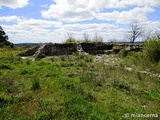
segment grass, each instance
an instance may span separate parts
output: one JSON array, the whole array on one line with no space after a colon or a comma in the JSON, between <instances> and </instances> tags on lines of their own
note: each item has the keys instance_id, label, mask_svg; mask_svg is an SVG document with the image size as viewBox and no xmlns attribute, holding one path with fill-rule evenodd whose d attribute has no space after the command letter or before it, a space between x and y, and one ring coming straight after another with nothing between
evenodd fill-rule
<instances>
[{"instance_id":1,"label":"grass","mask_svg":"<svg viewBox=\"0 0 160 120\"><path fill-rule=\"evenodd\" d=\"M126 71L121 68L105 65L102 63L97 63L93 61L94 57L90 55L86 56L75 54L68 56L55 57L51 58L33 61L20 59L17 55L23 50L20 49L0 48L0 120L14 119L47 120L53 119L54 120L64 119L75 120L81 119L92 120L124 120L125 113L154 114L160 113L160 93L159 89L160 83L159 78L152 78L149 76L138 73L134 71L130 72ZM135 68L142 69L144 65L140 64L140 58L135 58L135 56L140 56L139 53L127 53L126 57L122 58L124 62L118 63L122 66L129 66L136 65ZM154 69L157 73L158 66L152 63L151 65L154 66ZM129 63L126 62L130 59Z\"/></svg>"}]
</instances>

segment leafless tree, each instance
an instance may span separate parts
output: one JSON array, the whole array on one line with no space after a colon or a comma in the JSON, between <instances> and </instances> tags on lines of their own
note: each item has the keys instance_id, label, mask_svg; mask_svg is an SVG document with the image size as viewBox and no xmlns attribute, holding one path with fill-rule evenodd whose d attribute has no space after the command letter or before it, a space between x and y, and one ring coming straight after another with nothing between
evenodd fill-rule
<instances>
[{"instance_id":1,"label":"leafless tree","mask_svg":"<svg viewBox=\"0 0 160 120\"><path fill-rule=\"evenodd\" d=\"M98 33L95 33L93 40L95 42L103 42L103 40L102 36L98 35Z\"/></svg>"},{"instance_id":2,"label":"leafless tree","mask_svg":"<svg viewBox=\"0 0 160 120\"><path fill-rule=\"evenodd\" d=\"M70 43L74 42L75 44L76 41L74 37L73 33L67 33L66 39L67 38L65 42L66 43Z\"/></svg>"},{"instance_id":3,"label":"leafless tree","mask_svg":"<svg viewBox=\"0 0 160 120\"><path fill-rule=\"evenodd\" d=\"M142 35L143 31L139 24L136 22L132 23L130 25L131 28L128 32L127 39L129 39L131 43L134 43L136 39Z\"/></svg>"},{"instance_id":4,"label":"leafless tree","mask_svg":"<svg viewBox=\"0 0 160 120\"><path fill-rule=\"evenodd\" d=\"M89 35L88 33L83 33L83 37L85 42L90 42Z\"/></svg>"},{"instance_id":5,"label":"leafless tree","mask_svg":"<svg viewBox=\"0 0 160 120\"><path fill-rule=\"evenodd\" d=\"M160 38L160 30L156 31L154 36L159 40Z\"/></svg>"}]
</instances>

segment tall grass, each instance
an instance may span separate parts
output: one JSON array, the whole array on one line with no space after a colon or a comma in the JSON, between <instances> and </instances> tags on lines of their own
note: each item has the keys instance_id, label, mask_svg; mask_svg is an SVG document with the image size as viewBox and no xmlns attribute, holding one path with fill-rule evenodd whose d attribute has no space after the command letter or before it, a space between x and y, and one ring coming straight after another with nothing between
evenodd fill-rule
<instances>
[{"instance_id":1,"label":"tall grass","mask_svg":"<svg viewBox=\"0 0 160 120\"><path fill-rule=\"evenodd\" d=\"M79 120L83 119L90 120L124 120L124 114L127 113L155 113L155 114L160 112L159 103L160 103L159 94L160 94L159 89L160 83L158 78L152 78L148 76L142 75L133 71L133 72L124 71L123 69L94 62L94 56L88 55L74 54L70 56L58 57L54 57L51 59L43 59L35 61L24 60L18 61L20 60L16 59L11 63L12 59L8 59L8 55L16 58L17 51L12 50L8 49L0 49L0 115L0 119L5 120L13 119L17 120L21 119L38 120L47 120L52 119L63 120ZM133 63L137 65L136 67L141 66L140 61L140 53L136 53L130 52L124 59L129 60L124 64L131 64ZM8 54L12 51L12 55Z\"/></svg>"}]
</instances>

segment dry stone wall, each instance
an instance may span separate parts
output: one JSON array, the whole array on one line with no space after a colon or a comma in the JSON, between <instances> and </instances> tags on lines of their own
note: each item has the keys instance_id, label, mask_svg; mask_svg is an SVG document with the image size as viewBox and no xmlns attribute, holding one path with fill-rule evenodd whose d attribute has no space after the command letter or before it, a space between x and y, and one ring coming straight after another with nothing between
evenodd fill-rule
<instances>
[{"instance_id":1,"label":"dry stone wall","mask_svg":"<svg viewBox=\"0 0 160 120\"><path fill-rule=\"evenodd\" d=\"M90 54L104 54L105 52L105 50L111 50L113 48L113 44L98 43L81 43L82 48L84 52L86 52Z\"/></svg>"},{"instance_id":2,"label":"dry stone wall","mask_svg":"<svg viewBox=\"0 0 160 120\"><path fill-rule=\"evenodd\" d=\"M39 45L37 46L33 46L33 47L28 49L28 50L24 52L19 54L19 56L33 56L37 50L38 50L40 46Z\"/></svg>"},{"instance_id":3,"label":"dry stone wall","mask_svg":"<svg viewBox=\"0 0 160 120\"><path fill-rule=\"evenodd\" d=\"M42 58L46 56L52 56L67 55L71 55L73 53L77 53L94 54L92 55L101 54L118 54L121 49L124 49L132 51L137 51L141 50L141 45L122 45L118 44L118 45L113 44L99 43L72 43L60 44L54 43L56 44L49 43L48 44L44 44L33 47L29 49L23 53L19 54L21 56L33 56L35 58Z\"/></svg>"},{"instance_id":4,"label":"dry stone wall","mask_svg":"<svg viewBox=\"0 0 160 120\"><path fill-rule=\"evenodd\" d=\"M41 58L47 56L53 56L66 55L70 55L75 52L77 52L77 44L73 43L75 44L71 44L72 43L68 44L47 44L42 46L42 48L40 47L38 51L40 52L35 53L34 57L37 58Z\"/></svg>"},{"instance_id":5,"label":"dry stone wall","mask_svg":"<svg viewBox=\"0 0 160 120\"><path fill-rule=\"evenodd\" d=\"M92 54L104 54L104 50L111 50L113 46L114 45L102 43L75 43L59 44L56 43L54 44L49 43L50 44L45 44L38 46L33 47L29 49L23 53L19 54L21 56L32 56L36 58L41 58L47 56L52 56L67 55L71 55L72 53L76 53L76 52L80 53L80 52Z\"/></svg>"}]
</instances>

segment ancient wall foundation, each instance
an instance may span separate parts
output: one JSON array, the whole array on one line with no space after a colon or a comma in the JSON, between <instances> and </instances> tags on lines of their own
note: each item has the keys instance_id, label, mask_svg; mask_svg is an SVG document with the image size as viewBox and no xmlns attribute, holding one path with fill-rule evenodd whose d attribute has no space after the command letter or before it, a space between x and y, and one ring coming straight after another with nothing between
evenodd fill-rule
<instances>
[{"instance_id":1,"label":"ancient wall foundation","mask_svg":"<svg viewBox=\"0 0 160 120\"><path fill-rule=\"evenodd\" d=\"M29 49L23 53L19 54L21 56L33 56L35 58L42 58L46 56L53 56L66 55L70 55L74 53L79 53L94 54L92 55L99 54L118 54L121 49L125 49L131 51L140 51L142 49L142 45L124 44L123 45L119 44L115 44L97 43L70 43L60 44L54 43L56 44L49 43L48 44L44 44L36 46L33 47Z\"/></svg>"}]
</instances>

